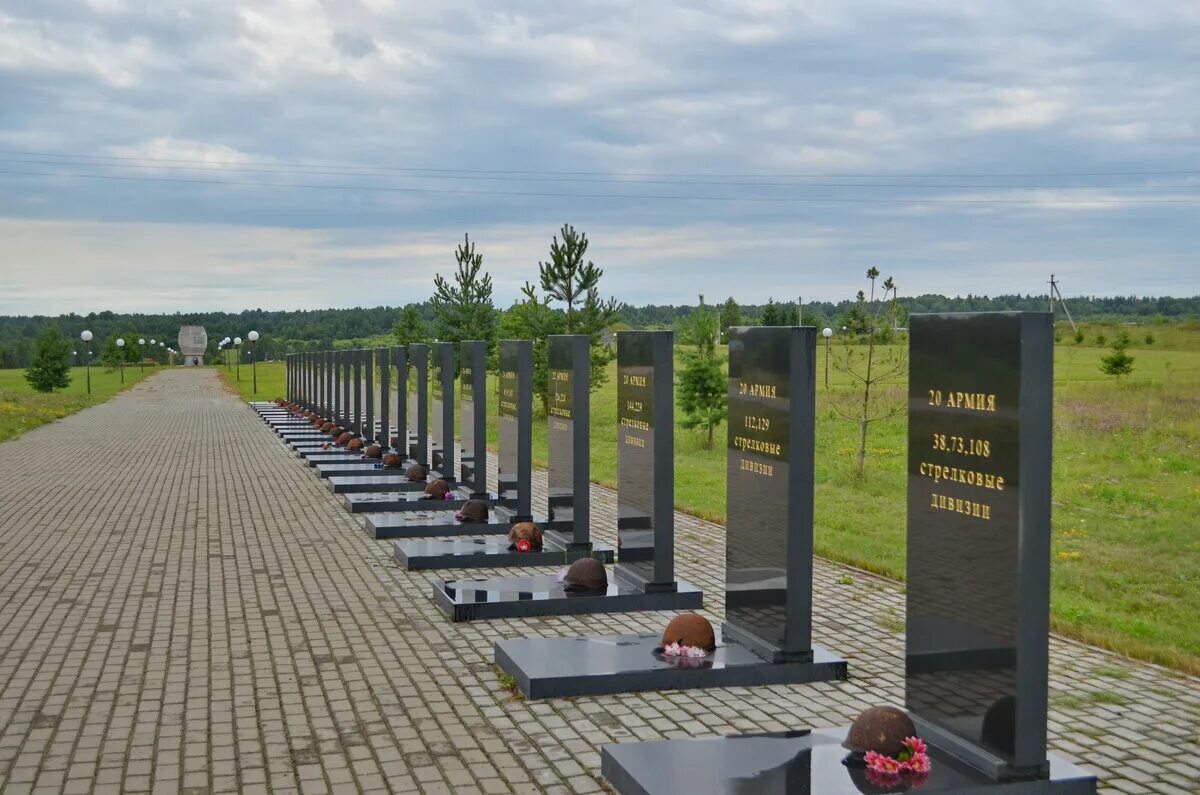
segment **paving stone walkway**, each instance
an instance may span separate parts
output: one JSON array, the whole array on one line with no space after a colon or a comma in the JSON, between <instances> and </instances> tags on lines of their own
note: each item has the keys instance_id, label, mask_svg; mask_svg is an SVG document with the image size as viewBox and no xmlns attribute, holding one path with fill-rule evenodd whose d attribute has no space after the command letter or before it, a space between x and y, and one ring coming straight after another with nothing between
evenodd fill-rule
<instances>
[{"instance_id":1,"label":"paving stone walkway","mask_svg":"<svg viewBox=\"0 0 1200 795\"><path fill-rule=\"evenodd\" d=\"M651 613L449 624L430 603L431 580L456 573L407 573L392 565L390 545L368 540L312 471L285 449L250 409L222 389L213 370L177 370L161 373L110 401L0 445L0 788L5 792L319 792L600 793L598 745L607 742L843 724L868 705L902 699L903 587L842 566L819 561L816 572L815 640L850 659L850 681L806 686L653 693L533 702L514 700L492 668L492 641L504 637L632 632L660 629L671 616ZM1200 793L1200 681L1057 638L1052 644L1052 746L1100 773L1107 792ZM719 621L725 533L719 526L679 516L679 575L706 589L709 618ZM595 487L598 538L613 542L615 494Z\"/></svg>"}]
</instances>

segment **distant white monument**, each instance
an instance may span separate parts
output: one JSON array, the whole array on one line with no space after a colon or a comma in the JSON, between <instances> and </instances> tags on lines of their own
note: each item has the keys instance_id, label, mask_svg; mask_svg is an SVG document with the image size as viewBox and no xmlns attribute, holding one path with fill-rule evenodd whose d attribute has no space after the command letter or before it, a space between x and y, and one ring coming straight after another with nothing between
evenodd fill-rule
<instances>
[{"instance_id":1,"label":"distant white monument","mask_svg":"<svg viewBox=\"0 0 1200 795\"><path fill-rule=\"evenodd\" d=\"M178 336L179 351L185 366L197 366L204 364L204 357L207 347L207 334L204 326L185 326L180 329Z\"/></svg>"}]
</instances>

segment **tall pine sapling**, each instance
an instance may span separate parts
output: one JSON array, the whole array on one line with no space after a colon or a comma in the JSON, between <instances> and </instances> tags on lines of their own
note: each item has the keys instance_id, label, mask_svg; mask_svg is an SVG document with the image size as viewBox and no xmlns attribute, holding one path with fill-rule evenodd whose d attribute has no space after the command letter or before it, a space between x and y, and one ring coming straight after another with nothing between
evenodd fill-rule
<instances>
[{"instance_id":1,"label":"tall pine sapling","mask_svg":"<svg viewBox=\"0 0 1200 795\"><path fill-rule=\"evenodd\" d=\"M728 341L728 332L731 327L735 327L743 325L743 319L741 309L739 305L731 295L724 303L720 311L720 327L721 339L724 343Z\"/></svg>"},{"instance_id":2,"label":"tall pine sapling","mask_svg":"<svg viewBox=\"0 0 1200 795\"><path fill-rule=\"evenodd\" d=\"M35 391L46 393L67 387L70 382L70 370L71 344L56 327L48 326L38 338L32 362L25 370L25 379Z\"/></svg>"},{"instance_id":3,"label":"tall pine sapling","mask_svg":"<svg viewBox=\"0 0 1200 795\"><path fill-rule=\"evenodd\" d=\"M491 276L482 270L483 255L476 252L474 244L470 242L469 235L464 235L464 242L456 248L455 257L458 268L452 284L440 275L435 275L435 293L429 301L435 313L437 334L440 341L459 342L466 340L479 340L488 342L489 351L495 347L497 318L492 299L493 286Z\"/></svg>"},{"instance_id":4,"label":"tall pine sapling","mask_svg":"<svg viewBox=\"0 0 1200 795\"><path fill-rule=\"evenodd\" d=\"M683 416L681 423L686 429L701 428L707 432L704 444L705 449L713 449L715 430L728 416L728 384L716 350L716 344L720 331L720 316L706 306L701 294L699 307L680 321L681 342L692 347L683 351L685 366L680 374L679 403Z\"/></svg>"},{"instance_id":5,"label":"tall pine sapling","mask_svg":"<svg viewBox=\"0 0 1200 795\"><path fill-rule=\"evenodd\" d=\"M875 283L880 271L873 267L866 272L870 281L870 299L860 290L857 297L854 315L867 320L867 349L864 355L859 346L842 346L841 355L835 362L834 368L850 376L852 382L851 391L854 397L854 405L851 408L834 402L834 410L845 419L855 422L859 430L859 445L856 459L855 476L861 479L865 473L868 431L871 424L898 415L906 408L903 399L893 399L880 388L883 383L903 375L907 368L904 346L889 346L880 350L876 341L890 335L899 311L896 303L896 287L890 276L883 283L884 291L877 304L875 299ZM885 335L881 320L887 324L888 335Z\"/></svg>"},{"instance_id":6,"label":"tall pine sapling","mask_svg":"<svg viewBox=\"0 0 1200 795\"><path fill-rule=\"evenodd\" d=\"M562 242L557 236L553 238L550 253L550 262L538 262L541 288L551 299L565 302L565 334L587 334L590 338L591 389L596 390L607 380L607 366L615 357L615 351L601 342L603 331L618 320L616 299L602 300L599 295L598 284L604 270L585 259L589 243L587 236L567 223L560 230Z\"/></svg>"}]
</instances>

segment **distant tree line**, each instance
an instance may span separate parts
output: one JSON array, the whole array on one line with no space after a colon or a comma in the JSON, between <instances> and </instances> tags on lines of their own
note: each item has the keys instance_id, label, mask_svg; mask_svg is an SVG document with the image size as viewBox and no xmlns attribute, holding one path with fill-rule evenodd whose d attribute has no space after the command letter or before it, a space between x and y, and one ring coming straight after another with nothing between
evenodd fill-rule
<instances>
[{"instance_id":1,"label":"distant tree line","mask_svg":"<svg viewBox=\"0 0 1200 795\"><path fill-rule=\"evenodd\" d=\"M103 342L121 334L127 341L139 338L165 340L174 347L179 328L184 325L205 325L210 338L209 360L217 361L216 344L223 336L244 337L252 328L260 332L258 359L274 359L288 352L332 348L335 340L362 339L391 335L399 327L399 338L423 338L444 329L433 304L427 301L400 307L387 307L283 311L249 310L237 313L222 312L155 314L101 312L84 315L34 316L0 316L0 368L27 367L34 359L35 341L49 325L57 328L76 350L80 348L79 334L85 327L94 333L93 356L100 358ZM1119 296L1115 297L1073 297L1066 300L1076 321L1115 321L1200 320L1200 296L1187 298ZM898 322L904 323L908 313L947 311L1045 310L1048 304L1045 295L949 296L929 294L898 299ZM631 328L678 328L680 321L696 309L695 305L618 305L602 314L612 322L619 320ZM725 301L718 305L722 331L730 325L795 323L797 316L795 301L757 305ZM846 326L857 317L865 325L865 314L875 307L862 307L863 318L854 313L859 302L852 298L838 302L819 301L803 304L803 322L807 325ZM537 311L523 294L524 312L533 316ZM565 320L566 310L554 306L553 311ZM589 334L595 317L586 317ZM586 294L580 299L586 307Z\"/></svg>"}]
</instances>

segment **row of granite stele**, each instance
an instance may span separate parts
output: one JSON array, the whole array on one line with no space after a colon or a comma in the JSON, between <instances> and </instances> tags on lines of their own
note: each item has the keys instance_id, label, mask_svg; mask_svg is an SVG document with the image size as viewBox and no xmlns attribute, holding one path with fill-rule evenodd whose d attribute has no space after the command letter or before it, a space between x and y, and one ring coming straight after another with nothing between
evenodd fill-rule
<instances>
[{"instance_id":1,"label":"row of granite stele","mask_svg":"<svg viewBox=\"0 0 1200 795\"><path fill-rule=\"evenodd\" d=\"M866 710L852 727L806 729L774 734L605 745L601 772L619 793L890 793L918 789L929 792L1094 793L1097 779L1047 751L1051 421L1053 318L1047 312L913 315L910 328L906 660L905 709L885 705ZM558 574L435 581L434 602L453 621L597 612L694 609L702 605L702 592L674 576L674 487L672 334L664 331L630 331L617 334L618 464L618 551L591 542L589 494L589 340L581 336L552 336L548 345L548 499L542 516L531 505L532 342L499 343L497 483L487 488L486 344L480 342L416 344L386 349L291 354L287 361L287 398L253 407L363 520L370 537L395 540L395 558L405 569L565 566ZM846 661L811 642L812 615L816 329L805 327L732 328L729 342L725 622L716 630L696 612L677 615L664 634L503 640L495 643L495 662L532 699L651 690L810 683L847 677ZM456 406L463 422L456 444Z\"/></svg>"}]
</instances>

